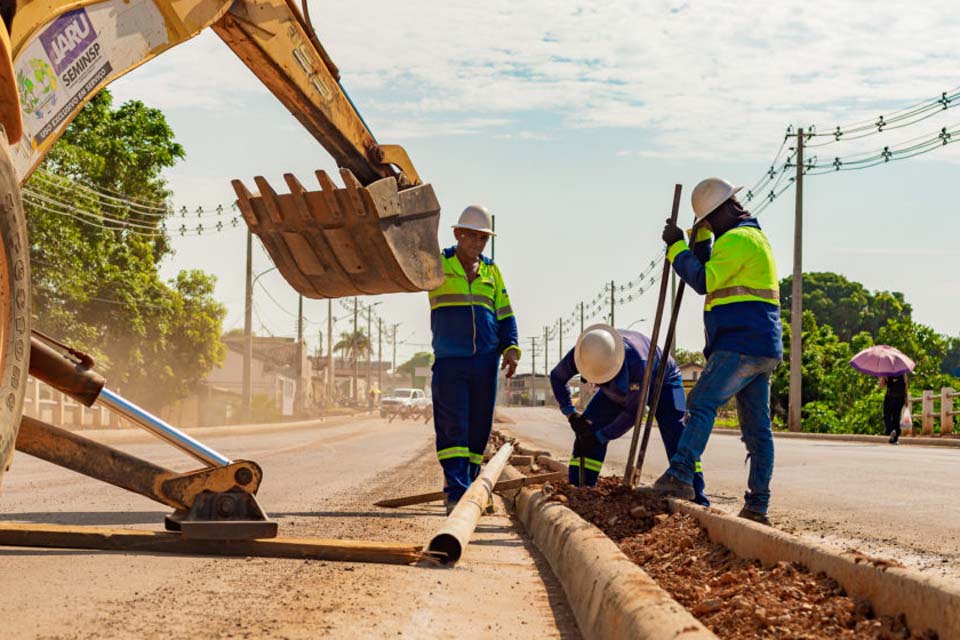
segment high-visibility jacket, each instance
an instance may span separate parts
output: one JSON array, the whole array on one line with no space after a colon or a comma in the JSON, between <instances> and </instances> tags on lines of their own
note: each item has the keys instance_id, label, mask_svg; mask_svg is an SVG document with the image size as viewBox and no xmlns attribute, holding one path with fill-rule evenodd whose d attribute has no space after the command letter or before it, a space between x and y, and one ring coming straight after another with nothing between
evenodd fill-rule
<instances>
[{"instance_id":1,"label":"high-visibility jacket","mask_svg":"<svg viewBox=\"0 0 960 640\"><path fill-rule=\"evenodd\" d=\"M650 338L639 332L618 329L624 341L624 363L615 377L606 383L599 385L599 389L613 404L622 408L621 412L607 424L598 425L595 434L600 442L604 443L620 437L633 426L639 402L640 392L645 368L650 362ZM570 379L579 373L575 360L575 350L571 349L551 372L550 379L554 395L563 414L570 415L574 410L568 384ZM667 357L667 369L661 394L670 394L673 398L673 406L683 407L685 402L681 373L673 358ZM657 347L653 358L649 392L652 396L662 353L661 349ZM648 396L648 404L652 402L652 397Z\"/></svg>"},{"instance_id":2,"label":"high-visibility jacket","mask_svg":"<svg viewBox=\"0 0 960 640\"><path fill-rule=\"evenodd\" d=\"M482 256L476 279L469 283L464 269L455 253L455 246L442 251L442 260L445 278L443 285L428 293L431 309L432 346L436 358L463 357L493 353L503 353L510 349L516 349L519 355L517 324L500 270L492 260Z\"/></svg>"},{"instance_id":3,"label":"high-visibility jacket","mask_svg":"<svg viewBox=\"0 0 960 640\"><path fill-rule=\"evenodd\" d=\"M711 246L709 230L700 229L693 254L684 240L677 241L668 248L667 256L679 276L698 293L705 294L704 317L707 339L704 352L707 357L714 351L730 351L754 356L780 358L783 353L780 314L779 284L772 249L755 218L746 218L739 225L722 234Z\"/></svg>"}]
</instances>

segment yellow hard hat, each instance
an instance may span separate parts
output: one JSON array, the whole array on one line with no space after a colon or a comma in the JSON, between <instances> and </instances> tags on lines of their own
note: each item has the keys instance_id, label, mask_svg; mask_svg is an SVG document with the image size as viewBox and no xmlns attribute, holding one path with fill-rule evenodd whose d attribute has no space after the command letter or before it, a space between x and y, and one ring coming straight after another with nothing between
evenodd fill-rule
<instances>
[{"instance_id":1,"label":"yellow hard hat","mask_svg":"<svg viewBox=\"0 0 960 640\"><path fill-rule=\"evenodd\" d=\"M703 180L696 185L691 196L692 205L696 218L695 223L699 223L726 201L740 191L742 187L736 187L731 183L721 178L712 177Z\"/></svg>"},{"instance_id":2,"label":"yellow hard hat","mask_svg":"<svg viewBox=\"0 0 960 640\"><path fill-rule=\"evenodd\" d=\"M625 356L625 349L623 339L619 332L612 326L603 323L599 323L586 328L578 337L574 352L574 357L577 368L582 377L592 384L603 384L613 379L619 372L623 364Z\"/></svg>"}]
</instances>

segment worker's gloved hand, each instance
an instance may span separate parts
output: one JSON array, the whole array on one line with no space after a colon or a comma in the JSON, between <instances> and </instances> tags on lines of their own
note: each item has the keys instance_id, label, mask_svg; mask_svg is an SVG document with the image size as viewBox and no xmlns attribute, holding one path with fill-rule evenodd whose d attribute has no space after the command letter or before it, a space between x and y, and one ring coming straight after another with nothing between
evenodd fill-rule
<instances>
[{"instance_id":1,"label":"worker's gloved hand","mask_svg":"<svg viewBox=\"0 0 960 640\"><path fill-rule=\"evenodd\" d=\"M584 432L590 432L592 424L590 420L586 419L580 412L575 412L568 415L568 421L575 434L579 435Z\"/></svg>"},{"instance_id":2,"label":"worker's gloved hand","mask_svg":"<svg viewBox=\"0 0 960 640\"><path fill-rule=\"evenodd\" d=\"M577 449L585 455L585 452L592 452L601 445L594 431L585 431L577 435L575 447Z\"/></svg>"},{"instance_id":3,"label":"worker's gloved hand","mask_svg":"<svg viewBox=\"0 0 960 640\"><path fill-rule=\"evenodd\" d=\"M681 228L674 222L668 219L667 220L662 235L663 241L669 246L673 245L676 242L684 239L684 234Z\"/></svg>"}]
</instances>

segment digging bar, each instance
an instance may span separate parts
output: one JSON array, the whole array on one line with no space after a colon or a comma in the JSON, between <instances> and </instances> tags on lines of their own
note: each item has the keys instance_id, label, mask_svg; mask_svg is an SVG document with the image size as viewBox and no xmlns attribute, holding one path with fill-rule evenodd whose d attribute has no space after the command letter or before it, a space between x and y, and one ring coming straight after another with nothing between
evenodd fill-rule
<instances>
[{"instance_id":1,"label":"digging bar","mask_svg":"<svg viewBox=\"0 0 960 640\"><path fill-rule=\"evenodd\" d=\"M634 423L634 428L623 481L626 486L634 487L634 461L638 446L641 426L648 397L652 371L652 366L647 366L644 371L640 391L640 399ZM651 352L655 354L659 336L669 284L670 262L665 255L660 287L658 301L650 343ZM675 185L670 221L676 223L678 217L682 184ZM648 363L653 359L648 356Z\"/></svg>"}]
</instances>

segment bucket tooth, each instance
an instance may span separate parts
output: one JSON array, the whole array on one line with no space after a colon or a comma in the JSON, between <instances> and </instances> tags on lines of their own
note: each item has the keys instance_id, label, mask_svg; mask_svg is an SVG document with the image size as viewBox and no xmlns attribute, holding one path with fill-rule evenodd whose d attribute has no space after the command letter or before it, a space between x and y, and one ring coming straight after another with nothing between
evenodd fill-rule
<instances>
[{"instance_id":1,"label":"bucket tooth","mask_svg":"<svg viewBox=\"0 0 960 640\"><path fill-rule=\"evenodd\" d=\"M341 189L325 171L315 172L320 190L308 191L292 173L283 176L290 193L278 194L262 176L254 177L259 195L254 195L238 180L232 181L244 219L261 241L285 279L300 293L310 298L326 298L399 292L428 291L440 285L443 277L437 235L440 207L432 187L426 184L399 191L395 178L384 178L364 187L349 170L341 169L341 177L345 185Z\"/></svg>"}]
</instances>

